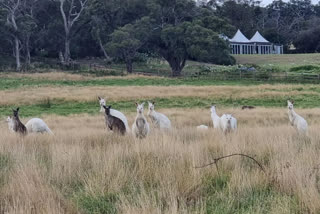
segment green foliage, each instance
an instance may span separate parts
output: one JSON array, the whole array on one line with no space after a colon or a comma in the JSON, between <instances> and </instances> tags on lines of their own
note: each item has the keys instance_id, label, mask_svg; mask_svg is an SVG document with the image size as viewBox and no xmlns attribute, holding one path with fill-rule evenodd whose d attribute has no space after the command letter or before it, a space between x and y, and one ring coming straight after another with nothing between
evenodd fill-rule
<instances>
[{"instance_id":1,"label":"green foliage","mask_svg":"<svg viewBox=\"0 0 320 214\"><path fill-rule=\"evenodd\" d=\"M83 193L81 193L75 197L75 200L79 207L89 214L116 214L117 212L116 204L117 200L118 200L116 195L112 194L100 195L91 195Z\"/></svg>"},{"instance_id":2,"label":"green foliage","mask_svg":"<svg viewBox=\"0 0 320 214\"><path fill-rule=\"evenodd\" d=\"M308 73L307 72L311 73L312 72L316 73L320 73L320 68L319 66L311 65L301 65L303 66L298 66L290 68L291 73L292 72L295 72L300 73L304 72Z\"/></svg>"},{"instance_id":3,"label":"green foliage","mask_svg":"<svg viewBox=\"0 0 320 214\"><path fill-rule=\"evenodd\" d=\"M218 64L230 65L235 63L235 59L229 55L228 45L226 42L219 38L218 34L211 30L203 27L197 24L192 23L186 23L186 31L184 34L184 39L187 47L187 52L189 55L189 57L197 61Z\"/></svg>"},{"instance_id":4,"label":"green foliage","mask_svg":"<svg viewBox=\"0 0 320 214\"><path fill-rule=\"evenodd\" d=\"M319 5L312 5L310 0L304 1L275 1L266 7L261 7L254 0L224 1L222 5L218 0L209 0L209 6L196 6L195 1L191 0L160 1L156 0L110 0L106 1L89 0L85 11L74 25L70 37L72 42L70 48L74 59L90 57L105 57L110 61L110 55L127 63L127 69L131 70L132 62L136 53L156 54L164 58L168 61L174 75L180 75L188 59L219 64L233 64L234 60L229 54L228 45L217 36L223 34L231 37L239 27L250 38L258 29L266 38L272 42L285 45L285 49L292 44L297 48L294 52L317 52L319 48L319 33L320 13ZM21 54L21 59L26 60L28 51L33 57L49 57L54 58L57 64L58 52L64 49L63 36L64 29L60 12L59 2L46 0L39 1L31 0L21 0L21 4L15 14L18 30L13 29L12 25L8 24L7 20L9 13L5 6L0 6L0 57L9 56L13 59L13 36L17 36L20 42ZM0 60L0 66L12 66L15 61L8 63L9 60ZM1 0L2 3L15 2L11 0ZM145 19L149 20L147 29L144 24ZM64 9L68 10L67 2ZM298 19L295 14L300 14Z\"/></svg>"},{"instance_id":5,"label":"green foliage","mask_svg":"<svg viewBox=\"0 0 320 214\"><path fill-rule=\"evenodd\" d=\"M116 30L111 35L111 41L106 45L107 49L113 57L115 57L125 61L127 66L128 73L132 73L132 66L133 60L136 55L138 50L147 40L149 36L149 33L151 29L150 23L150 19L148 17L144 17L133 25L132 24L128 24Z\"/></svg>"},{"instance_id":6,"label":"green foliage","mask_svg":"<svg viewBox=\"0 0 320 214\"><path fill-rule=\"evenodd\" d=\"M299 52L310 53L319 52L320 50L320 27L311 27L308 29L300 32L294 42L295 47L297 48ZM319 26L320 22L319 20L316 24L317 26L318 24ZM315 23L312 23L313 26Z\"/></svg>"},{"instance_id":7,"label":"green foliage","mask_svg":"<svg viewBox=\"0 0 320 214\"><path fill-rule=\"evenodd\" d=\"M107 44L107 47L111 54L119 58L123 58L124 61L128 57L133 58L136 51L141 45L141 42L132 35L134 31L134 27L130 24L127 25L111 34L112 40L112 41Z\"/></svg>"},{"instance_id":8,"label":"green foliage","mask_svg":"<svg viewBox=\"0 0 320 214\"><path fill-rule=\"evenodd\" d=\"M271 79L272 78L272 74L270 72L266 71L267 72L256 72L255 78L256 78L262 81Z\"/></svg>"},{"instance_id":9,"label":"green foliage","mask_svg":"<svg viewBox=\"0 0 320 214\"><path fill-rule=\"evenodd\" d=\"M228 20L226 20L226 17L218 16L217 16L215 12L207 8L199 8L200 13L202 14L201 16L197 18L196 22L203 27L211 30L218 33L222 33L226 35L230 35L231 36L235 30L237 30L234 26L230 24Z\"/></svg>"},{"instance_id":10,"label":"green foliage","mask_svg":"<svg viewBox=\"0 0 320 214\"><path fill-rule=\"evenodd\" d=\"M227 44L220 40L217 34L214 30L221 29L228 24L222 19L215 18L214 13L208 9L204 9L196 6L194 1L188 0L180 0L176 1L154 1L149 7L151 12L149 16L153 21L154 30L148 44L168 62L171 68L173 76L180 76L187 59L193 59L201 61L223 64L231 64L235 61L229 56ZM211 16L211 20L218 20L219 24L216 26L207 24ZM200 19L205 16L207 18ZM164 19L160 17L167 17Z\"/></svg>"}]
</instances>

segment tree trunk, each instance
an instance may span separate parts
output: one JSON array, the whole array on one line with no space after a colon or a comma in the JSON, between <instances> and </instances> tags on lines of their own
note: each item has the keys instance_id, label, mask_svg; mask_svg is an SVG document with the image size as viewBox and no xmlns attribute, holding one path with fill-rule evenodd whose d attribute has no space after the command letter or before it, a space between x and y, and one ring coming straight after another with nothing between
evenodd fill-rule
<instances>
[{"instance_id":1,"label":"tree trunk","mask_svg":"<svg viewBox=\"0 0 320 214\"><path fill-rule=\"evenodd\" d=\"M25 43L26 48L25 46L26 50L26 54L25 52L26 56L24 57L26 57L25 62L28 68L30 66L31 62L30 46L30 35L28 35L27 34Z\"/></svg>"},{"instance_id":2,"label":"tree trunk","mask_svg":"<svg viewBox=\"0 0 320 214\"><path fill-rule=\"evenodd\" d=\"M70 59L70 39L68 35L68 33L66 33L65 44L65 49L64 58L64 62L67 64L69 64L71 60Z\"/></svg>"},{"instance_id":3,"label":"tree trunk","mask_svg":"<svg viewBox=\"0 0 320 214\"><path fill-rule=\"evenodd\" d=\"M16 23L15 16L15 10L13 10L10 18L12 26L13 26L15 32L14 33L14 40L15 46L14 50L16 59L16 70L19 71L21 70L20 53L20 41L17 34L18 30L18 27ZM20 3L20 1L19 0L17 3L18 7Z\"/></svg>"},{"instance_id":4,"label":"tree trunk","mask_svg":"<svg viewBox=\"0 0 320 214\"><path fill-rule=\"evenodd\" d=\"M170 66L172 71L172 75L173 77L177 77L181 76L182 71L185 65L186 59L180 59L176 57L171 57L167 58L167 60Z\"/></svg>"},{"instance_id":5,"label":"tree trunk","mask_svg":"<svg viewBox=\"0 0 320 214\"><path fill-rule=\"evenodd\" d=\"M79 18L82 12L85 8L88 0L79 0L80 5L81 5L79 10L77 11L75 11L76 6L74 4L74 0L71 1L69 6L69 10L66 16L66 12L64 10L64 6L65 0L60 0L60 10L63 20L64 27L65 31L65 43L64 60L67 65L69 65L71 60L70 55L70 41L71 43L70 34L71 30L73 25Z\"/></svg>"},{"instance_id":6,"label":"tree trunk","mask_svg":"<svg viewBox=\"0 0 320 214\"><path fill-rule=\"evenodd\" d=\"M126 64L127 72L131 74L133 71L132 64L132 60L131 59L127 59L126 62Z\"/></svg>"},{"instance_id":7,"label":"tree trunk","mask_svg":"<svg viewBox=\"0 0 320 214\"><path fill-rule=\"evenodd\" d=\"M107 53L102 43L102 41L99 34L98 36L97 36L97 37L99 45L101 49L101 50L103 53L106 60L110 60L110 58Z\"/></svg>"},{"instance_id":8,"label":"tree trunk","mask_svg":"<svg viewBox=\"0 0 320 214\"><path fill-rule=\"evenodd\" d=\"M65 42L64 59L64 63L68 65L70 61L70 30L72 26L69 19L68 21L64 10L64 6L65 0L60 0L60 11L63 19L65 32ZM73 5L72 4L70 5L71 9L69 12L69 16L70 18L70 13L72 9Z\"/></svg>"},{"instance_id":9,"label":"tree trunk","mask_svg":"<svg viewBox=\"0 0 320 214\"><path fill-rule=\"evenodd\" d=\"M186 55L177 56L171 51L164 49L160 49L159 52L162 57L168 62L171 68L172 74L173 77L177 77L181 76L182 71L185 66L186 61L187 57Z\"/></svg>"},{"instance_id":10,"label":"tree trunk","mask_svg":"<svg viewBox=\"0 0 320 214\"><path fill-rule=\"evenodd\" d=\"M180 68L172 68L172 75L173 77L177 77L181 76L182 69Z\"/></svg>"},{"instance_id":11,"label":"tree trunk","mask_svg":"<svg viewBox=\"0 0 320 214\"><path fill-rule=\"evenodd\" d=\"M16 70L19 71L21 70L20 53L20 42L17 36L14 36L15 44L15 49L16 65Z\"/></svg>"}]
</instances>

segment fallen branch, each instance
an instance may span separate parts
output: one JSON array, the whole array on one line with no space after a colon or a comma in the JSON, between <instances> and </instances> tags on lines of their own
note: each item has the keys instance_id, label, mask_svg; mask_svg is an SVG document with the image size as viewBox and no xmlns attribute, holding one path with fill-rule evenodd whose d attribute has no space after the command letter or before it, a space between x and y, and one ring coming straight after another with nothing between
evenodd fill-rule
<instances>
[{"instance_id":1,"label":"fallen branch","mask_svg":"<svg viewBox=\"0 0 320 214\"><path fill-rule=\"evenodd\" d=\"M215 164L215 165L218 171L218 164L217 166L218 161L223 159L235 156L240 156L248 158L252 160L258 165L261 170L262 171L266 174L264 167L254 158L248 155L242 154L233 154L225 156L224 156L217 158L214 159L214 161L208 164L201 166L197 166L193 168L204 168L208 166L210 166L214 164ZM219 174L219 171L218 172Z\"/></svg>"}]
</instances>

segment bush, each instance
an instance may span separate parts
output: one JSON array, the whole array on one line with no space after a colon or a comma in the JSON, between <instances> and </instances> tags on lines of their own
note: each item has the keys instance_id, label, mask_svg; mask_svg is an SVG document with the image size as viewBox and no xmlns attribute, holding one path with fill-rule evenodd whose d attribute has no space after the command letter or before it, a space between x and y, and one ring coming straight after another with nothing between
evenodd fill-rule
<instances>
[{"instance_id":1,"label":"bush","mask_svg":"<svg viewBox=\"0 0 320 214\"><path fill-rule=\"evenodd\" d=\"M293 67L289 70L292 72L308 72L315 71L320 72L320 68L319 66L311 65L304 65L300 66Z\"/></svg>"},{"instance_id":2,"label":"bush","mask_svg":"<svg viewBox=\"0 0 320 214\"><path fill-rule=\"evenodd\" d=\"M268 72L257 72L255 77L257 78L255 79L262 80L267 80L271 78L269 77L273 76Z\"/></svg>"}]
</instances>

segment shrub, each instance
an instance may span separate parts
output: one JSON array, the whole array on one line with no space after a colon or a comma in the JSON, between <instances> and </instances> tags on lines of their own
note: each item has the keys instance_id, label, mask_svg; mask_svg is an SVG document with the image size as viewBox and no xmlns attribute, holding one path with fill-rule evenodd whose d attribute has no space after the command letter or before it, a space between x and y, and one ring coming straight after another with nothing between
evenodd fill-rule
<instances>
[{"instance_id":1,"label":"shrub","mask_svg":"<svg viewBox=\"0 0 320 214\"><path fill-rule=\"evenodd\" d=\"M320 72L320 68L319 66L311 65L304 65L300 66L293 67L289 70L292 72L305 72L316 71Z\"/></svg>"}]
</instances>

